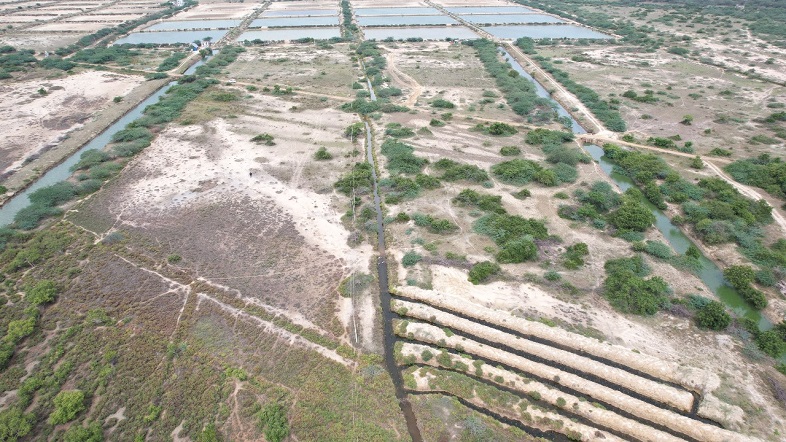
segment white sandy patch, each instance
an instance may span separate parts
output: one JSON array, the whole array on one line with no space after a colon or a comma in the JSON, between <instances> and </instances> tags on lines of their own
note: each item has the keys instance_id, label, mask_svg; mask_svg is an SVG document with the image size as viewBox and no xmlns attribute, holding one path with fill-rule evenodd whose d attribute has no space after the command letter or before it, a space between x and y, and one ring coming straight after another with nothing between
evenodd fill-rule
<instances>
[{"instance_id":1,"label":"white sandy patch","mask_svg":"<svg viewBox=\"0 0 786 442\"><path fill-rule=\"evenodd\" d=\"M96 112L110 105L113 97L125 95L144 80L140 77L93 71L82 73L52 80L38 80L0 84L0 120L15 122L0 133L0 150L5 159L0 165L0 173L20 167L25 158L62 139L69 132L79 127ZM37 92L41 87L48 93L42 96Z\"/></svg>"}]
</instances>

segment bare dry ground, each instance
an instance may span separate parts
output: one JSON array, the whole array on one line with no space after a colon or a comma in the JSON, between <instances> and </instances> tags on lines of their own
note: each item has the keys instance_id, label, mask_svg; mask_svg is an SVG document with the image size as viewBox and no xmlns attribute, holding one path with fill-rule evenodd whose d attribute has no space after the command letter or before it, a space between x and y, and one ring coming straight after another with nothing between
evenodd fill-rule
<instances>
[{"instance_id":1,"label":"bare dry ground","mask_svg":"<svg viewBox=\"0 0 786 442\"><path fill-rule=\"evenodd\" d=\"M0 173L8 173L20 167L27 158L37 155L61 141L84 123L92 118L101 110L113 105L112 101L115 96L124 96L143 81L142 77L105 72L87 71L72 75L52 78L42 77L18 80L11 83L4 82L0 87L1 103L0 116L3 120L16 122L0 135Z\"/></svg>"}]
</instances>

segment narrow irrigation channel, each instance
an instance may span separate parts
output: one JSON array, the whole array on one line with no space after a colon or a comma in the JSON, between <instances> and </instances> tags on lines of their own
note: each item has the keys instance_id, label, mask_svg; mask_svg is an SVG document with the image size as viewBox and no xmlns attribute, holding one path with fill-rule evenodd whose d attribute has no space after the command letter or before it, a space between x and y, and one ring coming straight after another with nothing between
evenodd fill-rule
<instances>
[{"instance_id":1,"label":"narrow irrigation channel","mask_svg":"<svg viewBox=\"0 0 786 442\"><path fill-rule=\"evenodd\" d=\"M381 201L378 190L378 181L373 153L372 132L368 122L364 121L366 133L366 148L367 160L370 165L373 183L374 208L376 213L378 245L377 246L378 253L377 266L380 297L383 319L383 343L385 364L394 385L395 393L404 416L408 430L413 442L423 442L411 404L407 398L407 393L404 388L402 373L396 362L394 353L396 338L392 325L394 315L391 309L391 295L389 291L387 261L385 243L384 220L381 208Z\"/></svg>"},{"instance_id":2,"label":"narrow irrigation channel","mask_svg":"<svg viewBox=\"0 0 786 442\"><path fill-rule=\"evenodd\" d=\"M700 258L701 267L697 275L718 298L737 315L756 321L760 329L768 331L774 325L758 311L750 307L744 299L731 287L726 284L722 272L715 263L702 254ZM660 210L646 200L642 201L656 217L656 227L664 236L675 252L683 254L693 242ZM533 83L539 96L550 100L554 105L559 115L570 119L572 129L575 134L583 134L588 133L571 115L563 106L553 99L547 90L541 85L528 73L524 69L512 55L501 46L500 50L515 71ZM601 170L623 191L635 185L628 177L614 172L614 166L603 158L604 152L601 147L587 144L583 147L599 165Z\"/></svg>"},{"instance_id":3,"label":"narrow irrigation channel","mask_svg":"<svg viewBox=\"0 0 786 442\"><path fill-rule=\"evenodd\" d=\"M12 223L17 213L31 204L29 197L32 193L40 189L68 179L72 176L71 167L78 163L83 153L89 150L101 150L110 142L113 135L123 129L130 123L141 117L146 107L155 103L172 87L178 83L174 81L165 85L140 103L86 144L45 173L23 191L15 195L0 207L0 226L6 226ZM204 64L205 60L200 60L190 67L185 73L190 74L194 72L196 68Z\"/></svg>"}]
</instances>

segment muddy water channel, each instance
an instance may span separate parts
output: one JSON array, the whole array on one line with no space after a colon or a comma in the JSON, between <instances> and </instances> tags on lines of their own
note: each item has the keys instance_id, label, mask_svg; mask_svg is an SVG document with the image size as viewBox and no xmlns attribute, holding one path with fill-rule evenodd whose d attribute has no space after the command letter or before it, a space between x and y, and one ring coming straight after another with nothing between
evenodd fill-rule
<instances>
[{"instance_id":1,"label":"muddy water channel","mask_svg":"<svg viewBox=\"0 0 786 442\"><path fill-rule=\"evenodd\" d=\"M381 200L378 191L378 179L376 171L373 152L372 135L369 124L364 122L366 133L366 148L367 160L371 167L373 185L374 207L376 212L378 247L377 265L381 307L383 315L383 340L385 364L393 382L397 399L404 415L408 430L413 442L422 442L423 440L418 427L416 418L404 388L402 373L396 363L394 351L396 339L392 326L393 314L391 308L391 295L389 291L387 259L385 244L384 219L380 204Z\"/></svg>"},{"instance_id":2,"label":"muddy water channel","mask_svg":"<svg viewBox=\"0 0 786 442\"><path fill-rule=\"evenodd\" d=\"M726 284L721 270L709 259L702 255L700 259L701 267L697 275L718 298L738 316L748 318L757 322L760 329L767 330L772 328L772 323L758 311L750 307L736 291ZM676 253L684 254L692 242L663 212L647 201L643 201L656 218L656 227L664 236ZM523 68L504 48L499 48L514 69L535 84L537 93L540 97L549 99L555 106L559 115L570 118L573 132L577 134L588 133L561 105L551 98L549 93L530 75ZM627 176L614 172L614 165L603 158L604 153L601 147L593 145L584 145L585 149L598 164L603 172L623 191L636 185Z\"/></svg>"}]
</instances>

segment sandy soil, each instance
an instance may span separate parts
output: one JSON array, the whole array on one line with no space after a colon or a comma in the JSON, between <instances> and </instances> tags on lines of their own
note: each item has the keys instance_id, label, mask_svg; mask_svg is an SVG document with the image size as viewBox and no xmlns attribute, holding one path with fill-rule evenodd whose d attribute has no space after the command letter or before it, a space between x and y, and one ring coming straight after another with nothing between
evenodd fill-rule
<instances>
[{"instance_id":1,"label":"sandy soil","mask_svg":"<svg viewBox=\"0 0 786 442\"><path fill-rule=\"evenodd\" d=\"M69 22L85 22L89 21L110 22L118 22L134 20L142 16L144 14L128 14L124 15L118 14L113 15L99 14L90 14L88 15L83 15L76 17L72 17L64 19L64 21Z\"/></svg>"},{"instance_id":2,"label":"sandy soil","mask_svg":"<svg viewBox=\"0 0 786 442\"><path fill-rule=\"evenodd\" d=\"M49 80L44 79L0 85L1 104L0 109L0 118L7 121L16 121L14 125L0 135L0 173L5 173L21 166L25 159L59 142L70 132L78 128L98 111L111 105L113 96L124 96L144 80L139 77L96 71L89 71L61 78ZM37 91L43 87L48 93L42 96Z\"/></svg>"},{"instance_id":3,"label":"sandy soil","mask_svg":"<svg viewBox=\"0 0 786 442\"><path fill-rule=\"evenodd\" d=\"M456 336L448 336L441 328L421 323L408 325L406 331L414 333L416 339L435 345L442 340L451 348L462 348L462 351L509 365L542 378L553 379L557 382L590 397L612 404L629 411L640 418L661 424L702 441L758 440L702 423L686 417L657 407L626 395L604 386L586 380L575 375L524 359L515 355Z\"/></svg>"},{"instance_id":4,"label":"sandy soil","mask_svg":"<svg viewBox=\"0 0 786 442\"><path fill-rule=\"evenodd\" d=\"M209 4L201 4L195 7L177 14L170 19L173 20L188 20L211 19L241 19L248 15L258 8L260 4L254 3L211 3Z\"/></svg>"},{"instance_id":5,"label":"sandy soil","mask_svg":"<svg viewBox=\"0 0 786 442\"><path fill-rule=\"evenodd\" d=\"M62 46L72 44L82 37L82 34L60 34L54 33L31 35L23 32L10 35L3 36L3 43L19 49L32 49L36 51L52 51Z\"/></svg>"},{"instance_id":6,"label":"sandy soil","mask_svg":"<svg viewBox=\"0 0 786 442\"><path fill-rule=\"evenodd\" d=\"M544 384L531 379L527 379L510 371L487 364L480 364L479 368L487 378L502 377L505 385L527 395L532 391L540 393L541 399L557 407L560 398L570 405L572 412L602 426L619 431L642 440L673 441L681 440L671 435L617 414L611 411L595 407L590 403L577 397L552 388ZM417 344L405 343L401 350L403 355L416 357L419 362L439 367L438 363L432 358L427 362L422 360L422 354L426 349L433 354L439 352L432 347ZM451 361L458 362L474 367L473 360L451 354ZM596 436L597 430L591 427L589 433L584 425L582 433L588 441ZM606 438L616 439L616 436L605 433L600 433ZM427 381L421 388L429 387ZM469 371L470 376L473 371ZM423 383L419 382L419 387Z\"/></svg>"},{"instance_id":7,"label":"sandy soil","mask_svg":"<svg viewBox=\"0 0 786 442\"><path fill-rule=\"evenodd\" d=\"M107 27L107 22L100 22L78 23L56 22L32 27L25 30L27 32L70 32L91 33L103 28Z\"/></svg>"}]
</instances>

